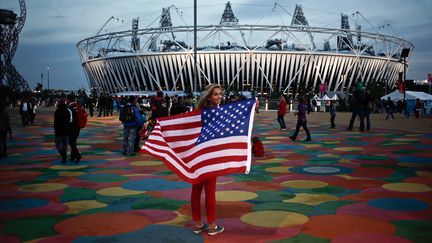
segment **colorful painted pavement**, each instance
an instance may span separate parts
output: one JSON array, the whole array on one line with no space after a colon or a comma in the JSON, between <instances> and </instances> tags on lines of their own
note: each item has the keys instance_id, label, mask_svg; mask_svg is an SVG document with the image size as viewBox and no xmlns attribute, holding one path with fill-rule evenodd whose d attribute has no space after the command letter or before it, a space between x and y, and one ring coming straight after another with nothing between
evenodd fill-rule
<instances>
[{"instance_id":1,"label":"colorful painted pavement","mask_svg":"<svg viewBox=\"0 0 432 243\"><path fill-rule=\"evenodd\" d=\"M189 198L191 186L181 181L160 162L146 155L127 157L121 155L121 126L116 118L92 118L81 134L78 144L84 157L79 164L71 163L61 164L53 143L52 117L47 115L36 117L39 122L36 126L15 129L15 139L10 148L10 157L0 160L0 242L252 242L432 242L432 134L410 133L393 130L375 130L370 133L349 132L340 129L330 130L327 124L311 124L313 141L308 143L289 141L287 131L280 131L273 117L261 112L255 122L254 133L263 139L267 157L254 159L251 173L247 176L238 174L219 178L217 188L217 222L225 227L225 233L216 236L194 235L191 231L192 227ZM294 127L293 121L289 121L289 127ZM305 135L301 131L299 139Z\"/></svg>"}]
</instances>

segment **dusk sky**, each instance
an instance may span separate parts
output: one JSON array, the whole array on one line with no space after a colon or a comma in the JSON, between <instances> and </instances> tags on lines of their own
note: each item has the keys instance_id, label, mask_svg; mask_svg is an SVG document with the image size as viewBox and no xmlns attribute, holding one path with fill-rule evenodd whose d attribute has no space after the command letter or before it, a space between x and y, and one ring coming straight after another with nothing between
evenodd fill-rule
<instances>
[{"instance_id":1,"label":"dusk sky","mask_svg":"<svg viewBox=\"0 0 432 243\"><path fill-rule=\"evenodd\" d=\"M81 66L76 44L80 40L94 35L111 16L120 19L107 26L108 31L127 30L131 28L131 19L140 16L140 28L146 27L160 15L163 7L174 5L178 8L178 12L188 25L193 25L193 1L130 0L126 1L110 0L26 0L27 19L23 30L20 35L19 46L13 62L16 68L29 83L30 87L34 88L37 82L42 82L41 75L43 73L43 85L47 87L47 67L50 67L50 88L60 88L77 89L83 87L88 89L88 83ZM391 28L387 28L385 34L395 35L411 42L415 45L409 69L407 73L407 79L425 80L428 73L432 73L432 18L430 12L432 8L432 0L339 0L325 1L319 0L277 1L288 13L281 11L273 11L274 1L264 0L239 0L231 2L233 10L241 24L261 24L290 25L290 20L282 23L283 19L290 19L296 4L301 4L310 26L340 28L340 14L345 13L350 15L358 11L368 20L362 24L363 30L372 32L372 26L376 27L390 24ZM198 0L198 25L219 23L226 1L207 0L203 1ZM0 9L10 9L19 15L19 7L18 0L1 0ZM177 13L171 12L174 25L186 25L178 21L180 17L176 18ZM151 26L157 26L157 22Z\"/></svg>"}]
</instances>

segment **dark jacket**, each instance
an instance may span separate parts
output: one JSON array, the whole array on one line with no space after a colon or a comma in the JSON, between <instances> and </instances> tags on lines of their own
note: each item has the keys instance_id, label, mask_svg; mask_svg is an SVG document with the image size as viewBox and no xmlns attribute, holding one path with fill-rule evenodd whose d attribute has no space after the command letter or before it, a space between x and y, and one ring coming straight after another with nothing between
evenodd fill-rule
<instances>
[{"instance_id":1,"label":"dark jacket","mask_svg":"<svg viewBox=\"0 0 432 243\"><path fill-rule=\"evenodd\" d=\"M9 115L7 111L5 110L1 113L0 114L0 134L5 134L9 133L10 134L12 133L10 124Z\"/></svg>"},{"instance_id":2,"label":"dark jacket","mask_svg":"<svg viewBox=\"0 0 432 243\"><path fill-rule=\"evenodd\" d=\"M64 108L60 108L55 111L54 118L54 126L55 136L57 137L61 137L68 136L70 123L70 113L66 107Z\"/></svg>"}]
</instances>

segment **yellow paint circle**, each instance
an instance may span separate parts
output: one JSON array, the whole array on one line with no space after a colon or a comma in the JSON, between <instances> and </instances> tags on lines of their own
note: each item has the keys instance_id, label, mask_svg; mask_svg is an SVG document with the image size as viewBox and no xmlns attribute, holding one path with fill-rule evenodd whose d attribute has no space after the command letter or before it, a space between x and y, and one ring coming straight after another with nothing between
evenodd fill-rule
<instances>
[{"instance_id":1,"label":"yellow paint circle","mask_svg":"<svg viewBox=\"0 0 432 243\"><path fill-rule=\"evenodd\" d=\"M297 193L294 198L283 200L283 202L294 203L307 204L305 205L315 206L320 204L323 203L331 201L337 201L340 199L337 197L332 195L326 194L315 194L301 193Z\"/></svg>"},{"instance_id":2,"label":"yellow paint circle","mask_svg":"<svg viewBox=\"0 0 432 243\"><path fill-rule=\"evenodd\" d=\"M29 192L47 192L59 190L62 190L68 187L66 184L58 183L39 183L41 184L36 184L26 185L19 188L20 191Z\"/></svg>"},{"instance_id":3,"label":"yellow paint circle","mask_svg":"<svg viewBox=\"0 0 432 243\"><path fill-rule=\"evenodd\" d=\"M338 144L341 142L339 141L328 141L324 142L324 144Z\"/></svg>"},{"instance_id":4,"label":"yellow paint circle","mask_svg":"<svg viewBox=\"0 0 432 243\"><path fill-rule=\"evenodd\" d=\"M415 183L387 183L389 184L384 184L383 187L384 188L388 190L402 192L427 192L432 191L432 188L427 185L423 184Z\"/></svg>"},{"instance_id":5,"label":"yellow paint circle","mask_svg":"<svg viewBox=\"0 0 432 243\"><path fill-rule=\"evenodd\" d=\"M84 175L87 174L83 172L79 172L65 171L60 171L62 172L57 172L58 175L62 176L66 176L75 177Z\"/></svg>"},{"instance_id":6,"label":"yellow paint circle","mask_svg":"<svg viewBox=\"0 0 432 243\"><path fill-rule=\"evenodd\" d=\"M312 180L292 180L290 181L286 181L281 183L282 186L299 189L305 189L322 188L328 186L328 183L322 181Z\"/></svg>"},{"instance_id":7,"label":"yellow paint circle","mask_svg":"<svg viewBox=\"0 0 432 243\"><path fill-rule=\"evenodd\" d=\"M99 201L93 200L83 200L79 201L75 201L64 203L67 207L68 205L68 209L67 213L76 214L82 211L84 211L90 209L99 208L103 208L107 206L107 204L98 202Z\"/></svg>"},{"instance_id":8,"label":"yellow paint circle","mask_svg":"<svg viewBox=\"0 0 432 243\"><path fill-rule=\"evenodd\" d=\"M263 163L280 163L287 162L290 160L283 158L275 158L271 159L256 159L256 162Z\"/></svg>"},{"instance_id":9,"label":"yellow paint circle","mask_svg":"<svg viewBox=\"0 0 432 243\"><path fill-rule=\"evenodd\" d=\"M244 191L219 191L221 192L216 192L216 200L219 201L233 202L240 201L244 201L253 199L257 197L257 194L252 192Z\"/></svg>"},{"instance_id":10,"label":"yellow paint circle","mask_svg":"<svg viewBox=\"0 0 432 243\"><path fill-rule=\"evenodd\" d=\"M151 166L160 165L164 164L160 161L134 161L136 162L131 162L130 165L139 166Z\"/></svg>"},{"instance_id":11,"label":"yellow paint circle","mask_svg":"<svg viewBox=\"0 0 432 243\"><path fill-rule=\"evenodd\" d=\"M340 158L339 163L349 163L352 161L349 159L341 159Z\"/></svg>"},{"instance_id":12,"label":"yellow paint circle","mask_svg":"<svg viewBox=\"0 0 432 243\"><path fill-rule=\"evenodd\" d=\"M339 158L340 156L336 154L320 154L318 155L317 156L317 157L322 158Z\"/></svg>"},{"instance_id":13,"label":"yellow paint circle","mask_svg":"<svg viewBox=\"0 0 432 243\"><path fill-rule=\"evenodd\" d=\"M307 148L314 148L321 147L321 145L319 144L303 144L301 145Z\"/></svg>"},{"instance_id":14,"label":"yellow paint circle","mask_svg":"<svg viewBox=\"0 0 432 243\"><path fill-rule=\"evenodd\" d=\"M298 213L283 211L260 211L258 212L252 212L241 216L240 220L248 224L263 227L280 228L287 227L291 227L301 225L308 222L309 218L306 216Z\"/></svg>"},{"instance_id":15,"label":"yellow paint circle","mask_svg":"<svg viewBox=\"0 0 432 243\"><path fill-rule=\"evenodd\" d=\"M432 172L430 171L417 171L417 174L420 176L428 177L432 177Z\"/></svg>"},{"instance_id":16,"label":"yellow paint circle","mask_svg":"<svg viewBox=\"0 0 432 243\"><path fill-rule=\"evenodd\" d=\"M360 147L337 147L339 148L334 148L334 150L338 151L349 152L356 151L360 151L363 149Z\"/></svg>"},{"instance_id":17,"label":"yellow paint circle","mask_svg":"<svg viewBox=\"0 0 432 243\"><path fill-rule=\"evenodd\" d=\"M106 188L98 190L96 193L103 196L125 196L136 195L144 193L145 191L132 190L126 189L119 187L109 187L111 188Z\"/></svg>"},{"instance_id":18,"label":"yellow paint circle","mask_svg":"<svg viewBox=\"0 0 432 243\"><path fill-rule=\"evenodd\" d=\"M392 140L400 142L415 142L419 141L418 139L410 138L395 138Z\"/></svg>"},{"instance_id":19,"label":"yellow paint circle","mask_svg":"<svg viewBox=\"0 0 432 243\"><path fill-rule=\"evenodd\" d=\"M85 165L53 165L55 166L51 166L50 169L57 170L71 170L82 169L88 167Z\"/></svg>"},{"instance_id":20,"label":"yellow paint circle","mask_svg":"<svg viewBox=\"0 0 432 243\"><path fill-rule=\"evenodd\" d=\"M126 174L122 176L133 177L145 176L149 176L152 174L141 173L138 173L134 174Z\"/></svg>"},{"instance_id":21,"label":"yellow paint circle","mask_svg":"<svg viewBox=\"0 0 432 243\"><path fill-rule=\"evenodd\" d=\"M294 166L277 166L279 167L274 167L266 168L265 171L273 173L291 173L291 172L287 170L291 168Z\"/></svg>"}]
</instances>

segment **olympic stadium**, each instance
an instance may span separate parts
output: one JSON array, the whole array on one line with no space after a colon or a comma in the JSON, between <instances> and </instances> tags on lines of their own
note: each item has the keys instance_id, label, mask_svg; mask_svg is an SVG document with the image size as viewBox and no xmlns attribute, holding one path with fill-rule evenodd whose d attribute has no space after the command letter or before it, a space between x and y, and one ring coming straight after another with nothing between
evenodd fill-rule
<instances>
[{"instance_id":1,"label":"olympic stadium","mask_svg":"<svg viewBox=\"0 0 432 243\"><path fill-rule=\"evenodd\" d=\"M272 10L278 8L287 16L291 17L291 24L278 23L270 24L241 24L232 5L228 2L225 6L221 5L219 23L214 25L197 25L195 31L193 26L184 22L180 25L173 25L171 14L174 10L178 13L178 9L174 6L163 8L162 13L153 23L156 27L139 28L139 18L133 19L131 29L98 34L78 42L77 46L83 67L90 86L99 92L112 93L138 91L153 91L159 89L169 91L198 91L210 83L217 83L228 90L246 90L261 93L284 92L282 93L297 92L302 89L317 91L325 84L325 90L334 92L347 91L359 80L369 87L385 83L391 88L397 83L408 66L414 44L395 35L382 32L383 27L368 26L367 30L354 19L366 20L361 13L357 12L351 15L341 14L335 19L337 23L335 27L316 27L309 24L306 14L301 5L296 5L292 12L275 3ZM103 27L114 18L112 16Z\"/></svg>"}]
</instances>

